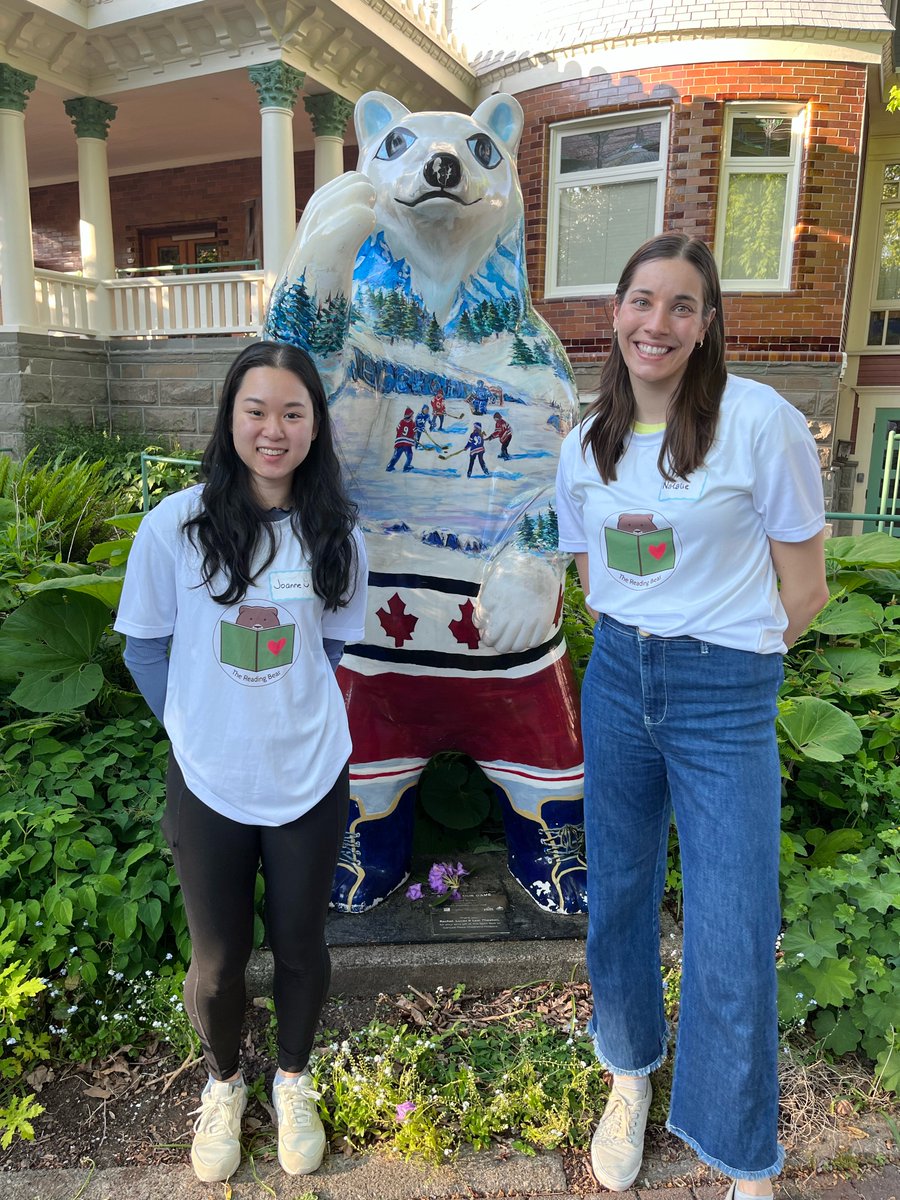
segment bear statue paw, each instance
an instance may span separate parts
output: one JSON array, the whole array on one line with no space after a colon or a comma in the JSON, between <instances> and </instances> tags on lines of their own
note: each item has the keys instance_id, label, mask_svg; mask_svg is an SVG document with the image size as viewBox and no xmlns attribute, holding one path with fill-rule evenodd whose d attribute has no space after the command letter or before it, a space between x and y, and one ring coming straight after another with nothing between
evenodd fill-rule
<instances>
[{"instance_id":1,"label":"bear statue paw","mask_svg":"<svg viewBox=\"0 0 900 1200\"><path fill-rule=\"evenodd\" d=\"M587 912L587 868L585 856L584 828L579 805L562 804L543 805L543 819L539 820L513 812L507 813L505 820L508 848L508 868L515 879L528 893L538 906L548 912L564 915L583 914ZM558 819L550 822L551 810L556 807L574 810L554 814Z\"/></svg>"},{"instance_id":2,"label":"bear statue paw","mask_svg":"<svg viewBox=\"0 0 900 1200\"><path fill-rule=\"evenodd\" d=\"M373 908L403 884L408 877L410 865L415 789L409 789L392 811L376 816L363 817L355 800L351 800L349 821L338 858L330 903L332 908L342 912L361 913Z\"/></svg>"}]
</instances>

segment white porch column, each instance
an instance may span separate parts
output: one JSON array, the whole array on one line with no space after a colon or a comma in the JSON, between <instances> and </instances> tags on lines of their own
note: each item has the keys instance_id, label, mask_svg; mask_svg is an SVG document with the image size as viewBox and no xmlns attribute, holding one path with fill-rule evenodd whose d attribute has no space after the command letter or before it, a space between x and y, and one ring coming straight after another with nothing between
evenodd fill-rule
<instances>
[{"instance_id":1,"label":"white porch column","mask_svg":"<svg viewBox=\"0 0 900 1200\"><path fill-rule=\"evenodd\" d=\"M109 126L117 111L115 106L92 97L81 97L64 101L65 111L72 121L76 132L78 160L80 222L80 244L84 277L99 281L98 289L89 293L90 322L92 330L101 336L107 336L111 328L109 297L103 283L116 277L106 140Z\"/></svg>"},{"instance_id":2,"label":"white porch column","mask_svg":"<svg viewBox=\"0 0 900 1200\"><path fill-rule=\"evenodd\" d=\"M261 116L263 262L267 290L271 289L288 253L296 228L296 198L294 173L293 111L297 93L304 80L304 73L280 61L247 68L250 78L257 90Z\"/></svg>"},{"instance_id":3,"label":"white porch column","mask_svg":"<svg viewBox=\"0 0 900 1200\"><path fill-rule=\"evenodd\" d=\"M0 307L2 311L2 324L7 327L35 327L37 323L35 299L34 262L24 122L24 113L29 94L36 86L36 76L18 70L4 63L0 63Z\"/></svg>"},{"instance_id":4,"label":"white porch column","mask_svg":"<svg viewBox=\"0 0 900 1200\"><path fill-rule=\"evenodd\" d=\"M333 92L304 97L304 105L311 120L315 140L314 185L316 189L344 172L343 148L346 126L354 107L351 102Z\"/></svg>"}]
</instances>

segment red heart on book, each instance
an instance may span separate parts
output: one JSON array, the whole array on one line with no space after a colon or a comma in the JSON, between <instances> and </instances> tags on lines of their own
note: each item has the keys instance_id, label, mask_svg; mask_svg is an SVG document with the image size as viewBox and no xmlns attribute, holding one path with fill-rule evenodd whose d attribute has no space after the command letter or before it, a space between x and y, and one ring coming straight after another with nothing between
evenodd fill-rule
<instances>
[{"instance_id":1,"label":"red heart on book","mask_svg":"<svg viewBox=\"0 0 900 1200\"><path fill-rule=\"evenodd\" d=\"M661 559L667 550L667 543L660 543L662 544L648 546L649 553L657 560Z\"/></svg>"},{"instance_id":2,"label":"red heart on book","mask_svg":"<svg viewBox=\"0 0 900 1200\"><path fill-rule=\"evenodd\" d=\"M279 654L286 644L286 639L284 637L278 640L272 640L268 641L267 646L270 652L274 655Z\"/></svg>"}]
</instances>

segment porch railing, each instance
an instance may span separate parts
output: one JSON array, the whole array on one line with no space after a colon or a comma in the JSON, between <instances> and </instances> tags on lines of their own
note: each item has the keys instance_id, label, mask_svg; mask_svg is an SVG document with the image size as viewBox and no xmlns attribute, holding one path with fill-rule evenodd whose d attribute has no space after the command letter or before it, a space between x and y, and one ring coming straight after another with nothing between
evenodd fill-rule
<instances>
[{"instance_id":1,"label":"porch railing","mask_svg":"<svg viewBox=\"0 0 900 1200\"><path fill-rule=\"evenodd\" d=\"M263 322L265 306L264 272L259 270L184 276L171 275L111 280L104 285L111 299L111 335L120 337L165 336L259 332Z\"/></svg>"},{"instance_id":2,"label":"porch railing","mask_svg":"<svg viewBox=\"0 0 900 1200\"><path fill-rule=\"evenodd\" d=\"M35 269L35 297L38 324L49 331L91 336L95 334L91 320L91 300L99 285L97 281L67 273L41 269Z\"/></svg>"},{"instance_id":3,"label":"porch railing","mask_svg":"<svg viewBox=\"0 0 900 1200\"><path fill-rule=\"evenodd\" d=\"M259 333L264 320L266 297L264 272L260 269L189 274L168 273L100 281L69 273L36 269L34 278L36 326L49 332L86 337L106 336L121 337L193 336L206 334Z\"/></svg>"}]
</instances>

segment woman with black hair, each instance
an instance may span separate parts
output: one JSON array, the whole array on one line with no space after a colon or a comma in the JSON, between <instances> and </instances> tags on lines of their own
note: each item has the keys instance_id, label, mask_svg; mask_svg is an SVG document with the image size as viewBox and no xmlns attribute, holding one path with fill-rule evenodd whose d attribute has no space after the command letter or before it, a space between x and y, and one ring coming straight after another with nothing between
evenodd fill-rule
<instances>
[{"instance_id":1,"label":"woman with black hair","mask_svg":"<svg viewBox=\"0 0 900 1200\"><path fill-rule=\"evenodd\" d=\"M776 1139L778 1097L775 944L779 928L780 773L774 722L783 655L827 600L823 547L823 495L816 449L802 415L770 387L725 373L722 298L715 261L705 243L685 235L664 233L641 246L628 261L616 290L612 349L603 369L599 397L562 446L557 487L560 550L573 552L596 628L582 695L589 914L587 961L595 1003L590 1027L598 1058L613 1074L612 1092L591 1144L596 1179L611 1190L627 1190L639 1175L651 1090L648 1077L665 1059L667 1036L660 969L659 920L672 810L680 842L684 907L684 958L669 1129L691 1145L703 1161L733 1178L726 1200L769 1197L784 1157Z\"/></svg>"},{"instance_id":2,"label":"woman with black hair","mask_svg":"<svg viewBox=\"0 0 900 1200\"><path fill-rule=\"evenodd\" d=\"M363 541L355 525L355 507L345 494L333 445L326 398L316 368L302 349L264 341L242 350L226 375L213 433L201 463L206 482L166 498L144 518L132 547L115 628L126 635L126 664L172 741L163 831L172 851L187 914L193 953L184 988L185 1008L201 1042L209 1073L195 1127L191 1158L197 1176L204 1182L224 1181L240 1164L240 1120L248 1097L238 1060L245 1003L244 974L251 949L257 872L265 878L267 938L274 957L274 997L278 1028L278 1067L273 1086L280 1164L291 1175L316 1171L326 1145L307 1062L331 975L324 926L336 861L347 819L350 740L345 708L333 671L345 642L359 640L364 634L366 563Z\"/></svg>"}]
</instances>

